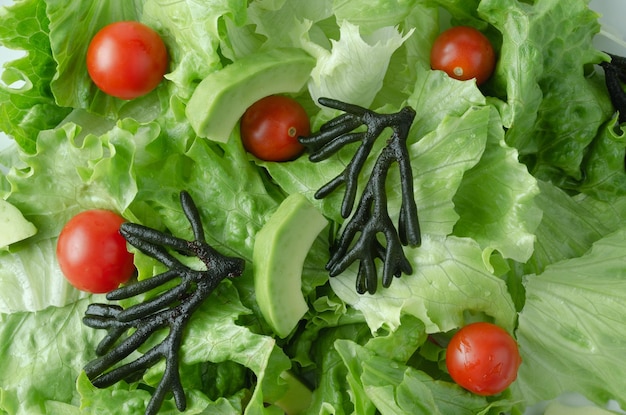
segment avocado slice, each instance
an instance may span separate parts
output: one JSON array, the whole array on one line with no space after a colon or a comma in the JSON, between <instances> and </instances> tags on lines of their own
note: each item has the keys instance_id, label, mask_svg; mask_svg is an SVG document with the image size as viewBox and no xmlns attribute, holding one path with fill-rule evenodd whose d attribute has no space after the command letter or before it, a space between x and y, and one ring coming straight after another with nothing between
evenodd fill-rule
<instances>
[{"instance_id":1,"label":"avocado slice","mask_svg":"<svg viewBox=\"0 0 626 415\"><path fill-rule=\"evenodd\" d=\"M186 107L186 115L197 135L218 142L227 142L235 125L248 107L261 98L274 94L299 92L305 85L315 64L315 59L302 50L294 48L277 48L246 56L223 68L210 74L197 86Z\"/></svg>"},{"instance_id":2,"label":"avocado slice","mask_svg":"<svg viewBox=\"0 0 626 415\"><path fill-rule=\"evenodd\" d=\"M310 406L313 399L313 392L295 376L290 372L286 371L281 373L280 377L287 383L287 391L284 396L275 402L274 405L278 406L286 415L293 415L302 413Z\"/></svg>"},{"instance_id":3,"label":"avocado slice","mask_svg":"<svg viewBox=\"0 0 626 415\"><path fill-rule=\"evenodd\" d=\"M288 336L308 310L308 306L301 290L301 278L304 261L316 237L326 226L328 221L304 195L295 193L288 196L280 205L256 236L253 251L253 270L257 303L265 319L279 337L283 338Z\"/></svg>"},{"instance_id":4,"label":"avocado slice","mask_svg":"<svg viewBox=\"0 0 626 415\"><path fill-rule=\"evenodd\" d=\"M37 230L35 226L32 223L25 219L20 210L10 203L0 198L0 229L2 230L0 233L0 248L6 247L13 243L20 241L36 234Z\"/></svg>"}]
</instances>

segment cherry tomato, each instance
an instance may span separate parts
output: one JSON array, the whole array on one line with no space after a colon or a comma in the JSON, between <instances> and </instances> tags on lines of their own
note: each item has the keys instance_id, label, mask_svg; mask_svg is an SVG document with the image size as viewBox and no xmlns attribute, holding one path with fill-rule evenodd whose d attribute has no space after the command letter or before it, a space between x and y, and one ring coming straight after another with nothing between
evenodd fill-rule
<instances>
[{"instance_id":1,"label":"cherry tomato","mask_svg":"<svg viewBox=\"0 0 626 415\"><path fill-rule=\"evenodd\" d=\"M301 105L295 100L285 96L273 95L261 99L248 108L242 117L240 124L241 128L241 138L245 149L258 158L267 161L287 161L295 159L305 150L298 140L298 136L306 136L310 134L310 122L307 114Z\"/></svg>"},{"instance_id":2,"label":"cherry tomato","mask_svg":"<svg viewBox=\"0 0 626 415\"><path fill-rule=\"evenodd\" d=\"M446 365L453 380L462 387L478 395L487 396L498 394L506 389L516 379L518 369L521 363L521 359L516 341L506 330L494 324L483 322L468 324L460 329L452 338L446 349Z\"/></svg>"},{"instance_id":3,"label":"cherry tomato","mask_svg":"<svg viewBox=\"0 0 626 415\"><path fill-rule=\"evenodd\" d=\"M455 26L441 33L435 41L431 50L430 60L432 69L445 71L451 77L460 80L467 80L475 78L478 85L484 83L493 73L495 66L495 54L489 39L479 31L471 27L463 26Z\"/></svg>"},{"instance_id":4,"label":"cherry tomato","mask_svg":"<svg viewBox=\"0 0 626 415\"><path fill-rule=\"evenodd\" d=\"M60 267L67 280L78 289L93 293L105 293L117 288L121 284L129 280L135 269L133 261L133 255L127 251L126 242L119 232L120 225L124 222L123 218L112 211L100 209L95 209L81 212L68 221L59 235L56 252Z\"/></svg>"},{"instance_id":5,"label":"cherry tomato","mask_svg":"<svg viewBox=\"0 0 626 415\"><path fill-rule=\"evenodd\" d=\"M121 21L105 26L94 36L88 48L86 61L88 73L95 84L103 91L108 94L125 100L132 99L146 94L154 89L161 81L168 65L168 55L163 41L157 32L145 25L138 22L128 21Z\"/></svg>"}]
</instances>

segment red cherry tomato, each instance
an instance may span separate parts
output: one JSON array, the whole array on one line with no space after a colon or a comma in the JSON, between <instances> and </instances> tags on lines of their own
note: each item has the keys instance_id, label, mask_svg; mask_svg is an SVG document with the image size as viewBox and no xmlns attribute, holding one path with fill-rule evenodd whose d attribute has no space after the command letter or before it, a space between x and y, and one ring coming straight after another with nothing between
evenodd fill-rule
<instances>
[{"instance_id":1,"label":"red cherry tomato","mask_svg":"<svg viewBox=\"0 0 626 415\"><path fill-rule=\"evenodd\" d=\"M462 387L478 395L487 396L498 394L506 389L516 379L518 369L521 363L521 359L516 341L507 331L500 327L490 323L480 322L470 324L460 329L452 338L446 349L446 365L453 380Z\"/></svg>"},{"instance_id":2,"label":"red cherry tomato","mask_svg":"<svg viewBox=\"0 0 626 415\"><path fill-rule=\"evenodd\" d=\"M138 22L128 21L121 21L105 26L93 38L88 48L86 61L88 73L93 81L101 90L110 95L123 99L132 99L146 94L154 89L160 83L167 68L168 56L165 46L159 34L149 27Z\"/></svg>"},{"instance_id":3,"label":"red cherry tomato","mask_svg":"<svg viewBox=\"0 0 626 415\"><path fill-rule=\"evenodd\" d=\"M431 50L430 60L432 69L445 71L450 77L461 80L467 80L475 78L478 85L484 83L493 73L495 66L495 54L489 39L479 31L471 27L457 26L442 32L435 41Z\"/></svg>"},{"instance_id":4,"label":"red cherry tomato","mask_svg":"<svg viewBox=\"0 0 626 415\"><path fill-rule=\"evenodd\" d=\"M248 108L242 117L240 124L241 128L241 138L245 149L259 159L267 161L288 161L297 158L305 149L297 140L299 136L306 136L310 134L310 122L307 114L301 105L295 100L286 96L272 95L258 101Z\"/></svg>"},{"instance_id":5,"label":"red cherry tomato","mask_svg":"<svg viewBox=\"0 0 626 415\"><path fill-rule=\"evenodd\" d=\"M135 269L133 261L133 255L127 251L126 242L119 232L120 225L124 222L123 218L111 211L98 209L81 212L69 220L60 233L57 244L57 259L61 269L68 281L78 289L93 293L105 293L117 288L121 284L129 280Z\"/></svg>"}]
</instances>

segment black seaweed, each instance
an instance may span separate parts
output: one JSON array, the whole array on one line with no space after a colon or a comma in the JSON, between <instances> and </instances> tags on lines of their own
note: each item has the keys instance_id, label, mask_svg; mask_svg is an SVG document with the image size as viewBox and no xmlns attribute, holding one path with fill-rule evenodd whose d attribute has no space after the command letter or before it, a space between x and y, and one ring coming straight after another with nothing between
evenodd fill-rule
<instances>
[{"instance_id":1,"label":"black seaweed","mask_svg":"<svg viewBox=\"0 0 626 415\"><path fill-rule=\"evenodd\" d=\"M384 262L382 286L389 287L394 277L413 273L412 268L404 253L403 246L420 246L421 238L416 204L414 198L413 179L407 143L407 136L416 114L412 108L406 106L397 113L381 114L362 107L327 98L319 98L319 104L345 112L321 126L319 133L298 138L310 153L309 158L313 163L325 160L347 145L360 141L359 147L343 172L319 189L314 196L319 199L324 198L342 185L346 187L341 208L342 218L350 218L356 198L359 177L376 141L386 128L391 128L392 133L376 160L370 176L363 190L355 212L347 222L340 236L331 245L331 257L326 267L332 277L344 272L354 261L359 261L359 269L355 288L359 294L376 293L378 280L375 260L380 259ZM386 183L389 170L395 162L399 166L402 200L397 229L389 215L387 206ZM379 240L379 234L384 235L385 245ZM364 131L356 130L363 126L367 127Z\"/></svg>"},{"instance_id":2,"label":"black seaweed","mask_svg":"<svg viewBox=\"0 0 626 415\"><path fill-rule=\"evenodd\" d=\"M85 366L84 370L94 386L102 388L110 386L122 380L133 381L140 379L148 369L162 359L166 362L165 371L147 406L145 414L157 414L168 392L172 392L178 409L183 412L186 407L186 399L179 375L179 353L183 338L183 331L192 314L223 280L242 275L245 264L242 259L224 256L207 244L197 208L189 194L183 191L180 195L181 205L194 233L194 240L187 241L138 224L124 223L119 230L128 243L164 264L169 270L150 278L122 287L107 294L107 300L115 301L131 298L162 286L176 278L180 278L180 283L151 299L124 309L116 305L95 303L88 306L83 322L89 327L109 330L96 349L98 357ZM169 333L162 341L131 362L121 362L135 351L155 333L169 327ZM206 270L196 270L184 265L169 252L168 248L182 254L199 258L205 266Z\"/></svg>"},{"instance_id":3,"label":"black seaweed","mask_svg":"<svg viewBox=\"0 0 626 415\"><path fill-rule=\"evenodd\" d=\"M611 61L600 63L605 72L605 81L608 92L614 107L619 113L619 118L618 120L620 124L626 122L626 92L622 84L626 82L626 58L609 53L608 55L611 57Z\"/></svg>"}]
</instances>

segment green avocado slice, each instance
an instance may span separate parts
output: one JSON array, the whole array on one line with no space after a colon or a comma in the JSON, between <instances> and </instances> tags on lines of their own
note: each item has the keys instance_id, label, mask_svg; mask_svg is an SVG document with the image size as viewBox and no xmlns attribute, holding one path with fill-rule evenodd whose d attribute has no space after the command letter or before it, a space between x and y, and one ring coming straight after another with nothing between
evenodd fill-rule
<instances>
[{"instance_id":1,"label":"green avocado slice","mask_svg":"<svg viewBox=\"0 0 626 415\"><path fill-rule=\"evenodd\" d=\"M257 303L265 319L279 337L283 338L289 335L307 311L308 306L301 290L301 280L304 261L315 239L326 226L328 221L305 196L294 192L285 199L256 236L253 252L253 270Z\"/></svg>"},{"instance_id":2,"label":"green avocado slice","mask_svg":"<svg viewBox=\"0 0 626 415\"><path fill-rule=\"evenodd\" d=\"M197 86L186 107L186 115L197 135L218 142L227 142L235 125L248 107L263 97L274 94L299 92L305 85L315 64L315 59L302 50L293 48L277 48L247 56L210 74Z\"/></svg>"},{"instance_id":3,"label":"green avocado slice","mask_svg":"<svg viewBox=\"0 0 626 415\"><path fill-rule=\"evenodd\" d=\"M0 198L0 248L4 248L16 242L20 241L36 234L37 230L35 226L32 223L25 219L21 212L12 204Z\"/></svg>"}]
</instances>

